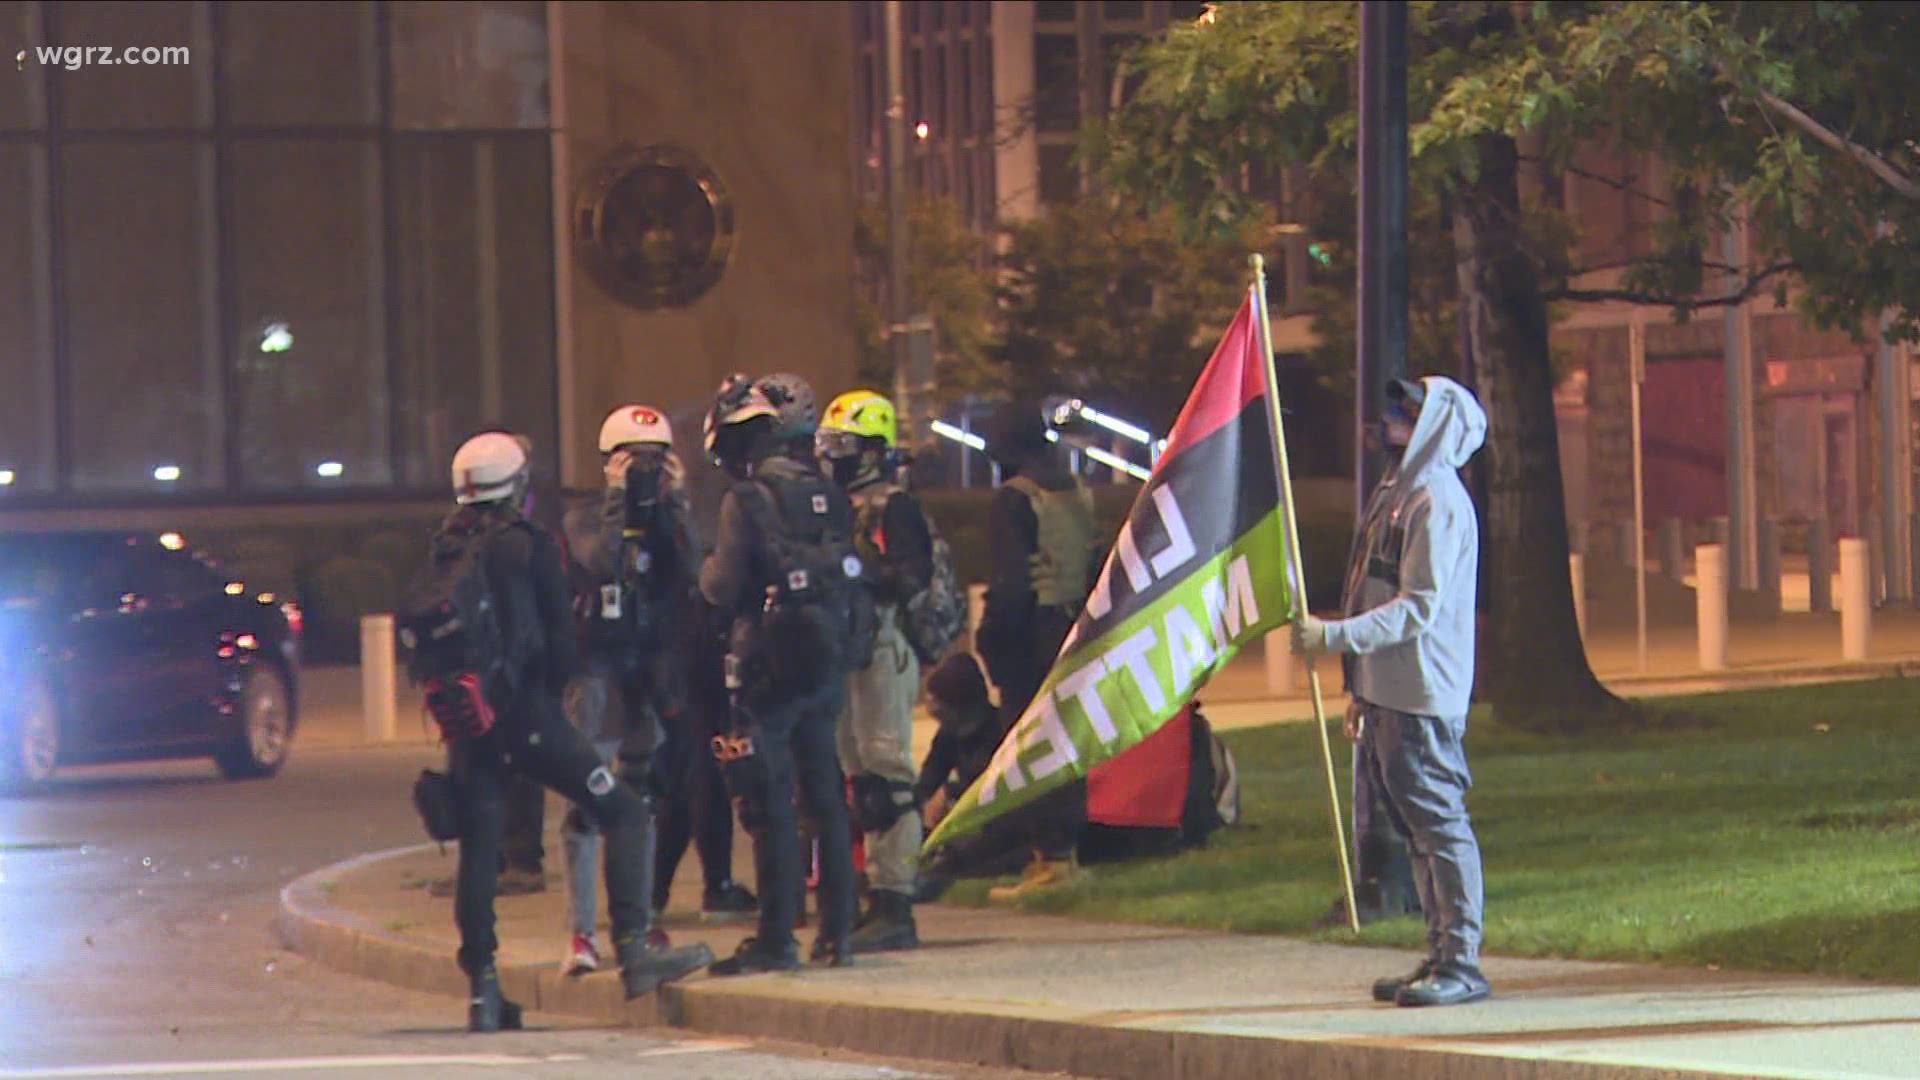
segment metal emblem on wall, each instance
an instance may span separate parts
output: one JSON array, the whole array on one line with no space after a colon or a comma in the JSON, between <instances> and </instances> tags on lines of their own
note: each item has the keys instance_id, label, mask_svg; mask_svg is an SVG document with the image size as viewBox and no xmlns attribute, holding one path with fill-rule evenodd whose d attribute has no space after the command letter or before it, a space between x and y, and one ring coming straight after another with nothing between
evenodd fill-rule
<instances>
[{"instance_id":1,"label":"metal emblem on wall","mask_svg":"<svg viewBox=\"0 0 1920 1080\"><path fill-rule=\"evenodd\" d=\"M583 183L574 202L574 238L580 257L600 287L620 302L645 310L687 306L711 289L724 272L734 240L731 200L716 174L692 153L670 146L622 147L612 150Z\"/></svg>"}]
</instances>

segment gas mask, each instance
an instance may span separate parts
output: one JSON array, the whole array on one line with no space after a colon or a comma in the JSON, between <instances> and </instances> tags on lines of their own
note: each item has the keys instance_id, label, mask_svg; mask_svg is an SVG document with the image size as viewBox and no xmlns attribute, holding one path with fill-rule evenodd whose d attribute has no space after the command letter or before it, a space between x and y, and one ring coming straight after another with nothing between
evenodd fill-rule
<instances>
[{"instance_id":1,"label":"gas mask","mask_svg":"<svg viewBox=\"0 0 1920 1080\"><path fill-rule=\"evenodd\" d=\"M651 509L658 500L667 447L648 444L629 449L629 463L627 467L625 488L630 512Z\"/></svg>"}]
</instances>

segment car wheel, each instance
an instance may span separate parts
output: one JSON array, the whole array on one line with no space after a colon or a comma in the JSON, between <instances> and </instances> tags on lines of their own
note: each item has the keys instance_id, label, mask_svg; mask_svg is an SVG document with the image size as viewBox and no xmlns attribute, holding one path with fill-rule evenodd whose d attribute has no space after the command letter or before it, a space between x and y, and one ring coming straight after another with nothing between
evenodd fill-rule
<instances>
[{"instance_id":1,"label":"car wheel","mask_svg":"<svg viewBox=\"0 0 1920 1080\"><path fill-rule=\"evenodd\" d=\"M8 724L0 725L0 791L12 793L31 793L44 789L52 779L58 766L60 749L59 719L52 692L40 678L28 679Z\"/></svg>"},{"instance_id":2,"label":"car wheel","mask_svg":"<svg viewBox=\"0 0 1920 1080\"><path fill-rule=\"evenodd\" d=\"M249 672L236 707L236 716L240 729L229 744L216 753L215 761L223 775L231 781L272 776L280 770L289 753L293 730L291 703L286 681L277 671L264 667L254 667Z\"/></svg>"}]
</instances>

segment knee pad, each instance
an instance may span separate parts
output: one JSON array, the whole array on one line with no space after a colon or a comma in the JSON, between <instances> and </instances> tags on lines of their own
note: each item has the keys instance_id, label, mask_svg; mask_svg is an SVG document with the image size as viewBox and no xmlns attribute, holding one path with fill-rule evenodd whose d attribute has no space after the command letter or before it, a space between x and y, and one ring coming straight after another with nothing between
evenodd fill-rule
<instances>
[{"instance_id":1,"label":"knee pad","mask_svg":"<svg viewBox=\"0 0 1920 1080\"><path fill-rule=\"evenodd\" d=\"M645 813L649 807L643 793L622 782L611 767L604 764L596 767L586 778L585 786L591 801L580 808L595 819L602 826L608 826L622 819L629 813Z\"/></svg>"},{"instance_id":2,"label":"knee pad","mask_svg":"<svg viewBox=\"0 0 1920 1080\"><path fill-rule=\"evenodd\" d=\"M869 833L885 832L914 807L912 784L892 780L874 773L860 773L851 779L852 793L851 806L853 827L856 832Z\"/></svg>"}]
</instances>

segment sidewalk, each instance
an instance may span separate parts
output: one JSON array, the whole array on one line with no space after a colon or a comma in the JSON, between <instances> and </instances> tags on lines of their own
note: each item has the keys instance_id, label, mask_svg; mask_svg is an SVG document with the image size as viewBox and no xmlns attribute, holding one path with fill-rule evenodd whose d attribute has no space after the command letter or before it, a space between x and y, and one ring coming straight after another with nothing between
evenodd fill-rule
<instances>
[{"instance_id":1,"label":"sidewalk","mask_svg":"<svg viewBox=\"0 0 1920 1080\"><path fill-rule=\"evenodd\" d=\"M558 883L545 894L499 900L501 963L508 992L533 1009L628 1025L664 1024L719 1035L798 1041L868 1053L1116 1078L1334 1077L1541 1078L1580 1080L1742 1076L1847 1078L1920 1076L1920 988L1611 964L1489 958L1485 964L1497 996L1481 1005L1423 1012L1373 1004L1367 990L1373 977L1410 968L1418 957L1396 951L1150 927L1120 926L938 905L921 907L922 950L861 959L855 968L725 980L696 976L655 998L626 1004L611 973L566 980L556 970L565 935ZM350 973L448 996L449 1017L458 1017L464 986L452 960L456 942L449 901L429 898L424 882L453 872L454 857L426 844L318 871L286 888L282 930L289 947ZM678 942L704 941L725 956L748 929L703 927L697 919L698 867L690 857L665 923Z\"/></svg>"}]
</instances>

